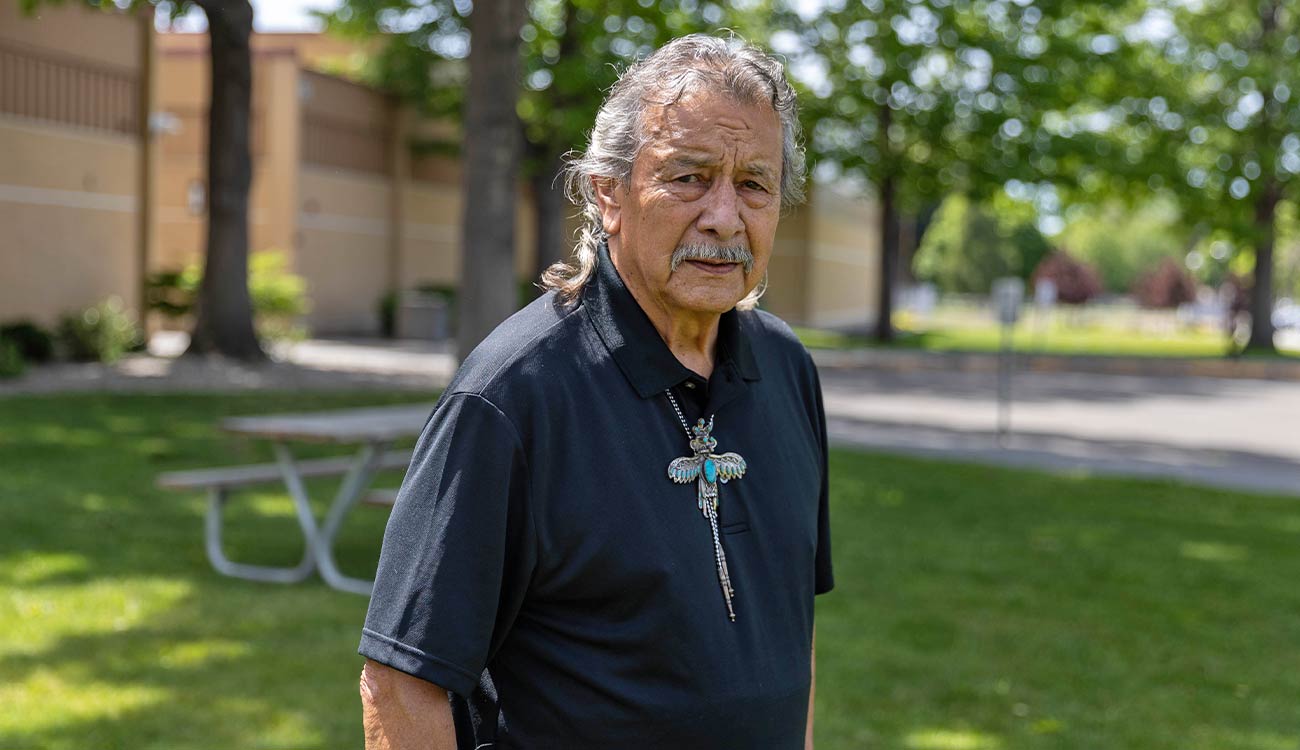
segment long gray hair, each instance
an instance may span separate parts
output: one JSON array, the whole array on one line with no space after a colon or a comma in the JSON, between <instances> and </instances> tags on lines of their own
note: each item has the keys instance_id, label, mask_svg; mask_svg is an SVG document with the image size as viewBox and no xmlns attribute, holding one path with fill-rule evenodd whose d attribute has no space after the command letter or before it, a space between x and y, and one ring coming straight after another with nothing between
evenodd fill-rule
<instances>
[{"instance_id":1,"label":"long gray hair","mask_svg":"<svg viewBox=\"0 0 1300 750\"><path fill-rule=\"evenodd\" d=\"M642 122L647 107L672 104L694 87L723 92L742 103L769 102L778 115L782 131L782 166L780 194L782 209L799 204L804 196L805 161L801 143L796 99L781 62L756 47L733 36L730 40L696 33L674 40L626 70L615 84L597 114L586 153L573 152L566 158L565 179L567 197L581 208L583 224L571 262L555 263L542 274L541 284L568 302L576 299L595 269L599 245L605 238L592 180L616 180L628 185L634 161L645 142ZM738 309L753 308L766 287L765 281L737 304Z\"/></svg>"}]
</instances>

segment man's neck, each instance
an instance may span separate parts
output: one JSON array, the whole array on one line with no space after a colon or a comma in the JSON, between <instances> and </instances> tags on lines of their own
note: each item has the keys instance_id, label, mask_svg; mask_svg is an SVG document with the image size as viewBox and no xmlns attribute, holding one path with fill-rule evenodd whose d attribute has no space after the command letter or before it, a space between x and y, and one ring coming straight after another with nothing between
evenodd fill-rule
<instances>
[{"instance_id":1,"label":"man's neck","mask_svg":"<svg viewBox=\"0 0 1300 750\"><path fill-rule=\"evenodd\" d=\"M707 380L711 375L716 361L716 348L720 325L721 314L684 311L671 309L633 283L628 283L628 278L620 273L621 278L638 305L645 313L660 336L676 359L684 366Z\"/></svg>"},{"instance_id":2,"label":"man's neck","mask_svg":"<svg viewBox=\"0 0 1300 750\"><path fill-rule=\"evenodd\" d=\"M711 375L716 361L715 355L721 316L717 314L690 314L676 313L650 300L643 300L635 287L629 286L629 290L673 355L684 366L707 380Z\"/></svg>"},{"instance_id":3,"label":"man's neck","mask_svg":"<svg viewBox=\"0 0 1300 750\"><path fill-rule=\"evenodd\" d=\"M720 316L713 315L710 320L703 320L692 317L684 319L680 317L670 319L664 327L652 317L652 322L674 356L687 368L707 379L711 376L715 363L716 344L718 336Z\"/></svg>"}]
</instances>

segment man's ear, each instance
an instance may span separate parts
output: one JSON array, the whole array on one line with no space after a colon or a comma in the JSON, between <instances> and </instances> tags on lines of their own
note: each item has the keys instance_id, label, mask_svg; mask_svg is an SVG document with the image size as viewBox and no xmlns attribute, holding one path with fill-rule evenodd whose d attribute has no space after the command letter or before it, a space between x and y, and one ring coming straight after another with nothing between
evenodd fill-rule
<instances>
[{"instance_id":1,"label":"man's ear","mask_svg":"<svg viewBox=\"0 0 1300 750\"><path fill-rule=\"evenodd\" d=\"M607 236L616 236L621 228L621 202L624 196L624 191L619 180L614 179L594 177L591 178L595 194L596 202L601 215L602 227Z\"/></svg>"}]
</instances>

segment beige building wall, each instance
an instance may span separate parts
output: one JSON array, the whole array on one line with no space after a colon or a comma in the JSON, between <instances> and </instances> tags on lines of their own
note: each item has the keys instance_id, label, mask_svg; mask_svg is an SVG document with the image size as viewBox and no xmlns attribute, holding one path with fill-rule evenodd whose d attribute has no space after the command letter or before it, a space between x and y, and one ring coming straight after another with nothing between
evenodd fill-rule
<instances>
[{"instance_id":1,"label":"beige building wall","mask_svg":"<svg viewBox=\"0 0 1300 750\"><path fill-rule=\"evenodd\" d=\"M204 212L206 208L206 181L204 164L207 138L206 129L208 62L204 54L172 55L161 53L158 69L160 107L170 123L168 131L159 135L160 159L155 226L158 247L150 260L151 271L176 270L200 260L204 241Z\"/></svg>"},{"instance_id":2,"label":"beige building wall","mask_svg":"<svg viewBox=\"0 0 1300 750\"><path fill-rule=\"evenodd\" d=\"M335 77L299 70L297 97L302 140L299 152L299 181L297 271L305 278L313 307L306 320L313 331L337 334L369 334L379 331L378 304L388 289L400 236L395 220L404 191L394 175L395 129L398 123L396 101L378 91Z\"/></svg>"},{"instance_id":3,"label":"beige building wall","mask_svg":"<svg viewBox=\"0 0 1300 750\"><path fill-rule=\"evenodd\" d=\"M0 321L26 317L50 326L62 316L116 295L132 310L140 299L141 223L141 113L146 101L145 47L149 27L144 20L120 13L90 11L78 3L56 8L44 4L33 18L22 15L13 1L0 4L0 173Z\"/></svg>"},{"instance_id":4,"label":"beige building wall","mask_svg":"<svg viewBox=\"0 0 1300 750\"><path fill-rule=\"evenodd\" d=\"M138 19L124 13L99 11L87 8L81 3L40 3L32 15L22 14L17 1L0 3L0 42L21 46L29 50L55 54L81 61L137 72L141 65L139 44L143 29Z\"/></svg>"},{"instance_id":5,"label":"beige building wall","mask_svg":"<svg viewBox=\"0 0 1300 750\"><path fill-rule=\"evenodd\" d=\"M874 201L848 186L818 184L810 186L808 202L782 216L769 268L769 287L760 305L794 325L831 328L864 328L874 319L877 294L876 281L879 265L879 245Z\"/></svg>"},{"instance_id":6,"label":"beige building wall","mask_svg":"<svg viewBox=\"0 0 1300 750\"><path fill-rule=\"evenodd\" d=\"M838 328L859 328L869 326L874 320L878 295L877 283L880 251L876 203L849 189L835 186L819 185L814 190L814 199L810 204L810 231L808 236L806 272L808 276L806 314L805 322L812 327Z\"/></svg>"},{"instance_id":7,"label":"beige building wall","mask_svg":"<svg viewBox=\"0 0 1300 750\"><path fill-rule=\"evenodd\" d=\"M385 177L305 165L300 174L302 210L298 217L299 233L296 268L306 279L313 309L308 316L308 325L315 331L358 334L378 332L378 302L386 290L388 269L384 250L390 242L389 202L391 198L391 186Z\"/></svg>"},{"instance_id":8,"label":"beige building wall","mask_svg":"<svg viewBox=\"0 0 1300 750\"><path fill-rule=\"evenodd\" d=\"M205 239L207 115L209 63L206 50L181 50L162 53L159 68L160 106L171 124L171 132L162 133L156 218L157 248L150 261L151 270L173 270L201 261ZM250 250L280 248L292 256L296 231L297 173L300 131L297 102L297 67L293 56L282 54L258 55L254 57L251 148L253 168L249 210Z\"/></svg>"},{"instance_id":9,"label":"beige building wall","mask_svg":"<svg viewBox=\"0 0 1300 750\"><path fill-rule=\"evenodd\" d=\"M463 206L460 184L413 181L407 190L401 266L402 286L408 288L428 283L456 283L461 274L461 226ZM536 216L531 197L525 189L521 188L516 208L515 275L518 280L530 279L534 274Z\"/></svg>"},{"instance_id":10,"label":"beige building wall","mask_svg":"<svg viewBox=\"0 0 1300 750\"><path fill-rule=\"evenodd\" d=\"M299 173L302 127L298 98L299 71L296 59L290 54L258 55L254 75L254 119L257 123L257 144L254 157L253 187L250 196L250 245L257 250L278 249L286 253L292 266L297 238L297 218L299 203Z\"/></svg>"},{"instance_id":11,"label":"beige building wall","mask_svg":"<svg viewBox=\"0 0 1300 750\"><path fill-rule=\"evenodd\" d=\"M0 320L29 317L44 325L52 325L64 313L77 311L115 295L133 309L140 291L136 270L138 226L137 221L138 145L129 137L85 132L63 132L50 128L0 119L0 228Z\"/></svg>"},{"instance_id":12,"label":"beige building wall","mask_svg":"<svg viewBox=\"0 0 1300 750\"><path fill-rule=\"evenodd\" d=\"M807 252L807 238L809 234L810 212L806 204L786 212L781 218L768 268L767 288L760 302L760 307L773 313L792 324L801 324L805 322L808 302Z\"/></svg>"},{"instance_id":13,"label":"beige building wall","mask_svg":"<svg viewBox=\"0 0 1300 750\"><path fill-rule=\"evenodd\" d=\"M460 276L461 192L459 183L412 181L405 193L404 221L400 267L400 282L405 289L429 284L440 285L455 285Z\"/></svg>"}]
</instances>

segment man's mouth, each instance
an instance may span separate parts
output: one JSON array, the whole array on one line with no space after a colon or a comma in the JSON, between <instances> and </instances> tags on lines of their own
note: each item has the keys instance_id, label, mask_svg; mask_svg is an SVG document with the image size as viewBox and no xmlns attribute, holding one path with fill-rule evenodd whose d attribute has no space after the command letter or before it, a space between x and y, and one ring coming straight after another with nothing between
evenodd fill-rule
<instances>
[{"instance_id":1,"label":"man's mouth","mask_svg":"<svg viewBox=\"0 0 1300 750\"><path fill-rule=\"evenodd\" d=\"M707 273L718 275L722 275L728 273L734 268L738 267L741 264L734 262L711 261L690 259L685 262Z\"/></svg>"}]
</instances>

